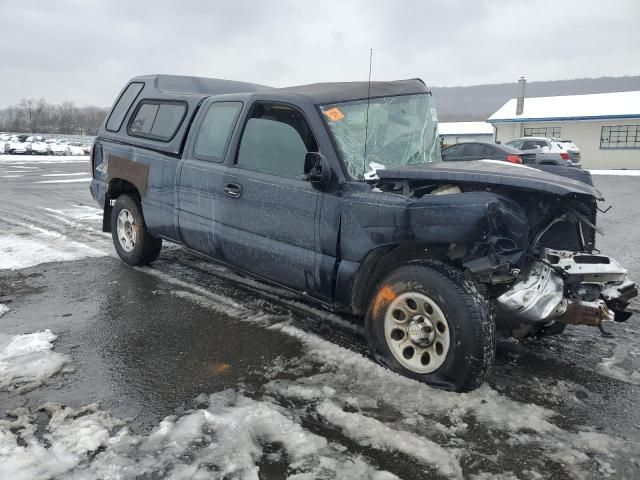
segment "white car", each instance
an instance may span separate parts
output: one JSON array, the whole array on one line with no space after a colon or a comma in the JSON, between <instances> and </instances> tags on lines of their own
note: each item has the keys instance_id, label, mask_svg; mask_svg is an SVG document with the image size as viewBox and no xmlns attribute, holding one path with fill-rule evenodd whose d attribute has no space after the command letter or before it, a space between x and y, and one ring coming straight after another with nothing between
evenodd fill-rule
<instances>
[{"instance_id":1,"label":"white car","mask_svg":"<svg viewBox=\"0 0 640 480\"><path fill-rule=\"evenodd\" d=\"M51 142L49 145L49 151L50 155L70 155L69 148L67 144L55 142Z\"/></svg>"},{"instance_id":2,"label":"white car","mask_svg":"<svg viewBox=\"0 0 640 480\"><path fill-rule=\"evenodd\" d=\"M37 140L30 143L30 147L31 148L27 147L33 155L49 155L49 144L43 141L39 141Z\"/></svg>"},{"instance_id":3,"label":"white car","mask_svg":"<svg viewBox=\"0 0 640 480\"><path fill-rule=\"evenodd\" d=\"M21 141L17 136L13 135L8 140L4 142L4 146L3 150L5 154L24 154L28 153L27 143Z\"/></svg>"},{"instance_id":4,"label":"white car","mask_svg":"<svg viewBox=\"0 0 640 480\"><path fill-rule=\"evenodd\" d=\"M75 156L85 156L85 152L83 148L80 146L69 144L68 146L67 144L68 150L70 155Z\"/></svg>"}]
</instances>

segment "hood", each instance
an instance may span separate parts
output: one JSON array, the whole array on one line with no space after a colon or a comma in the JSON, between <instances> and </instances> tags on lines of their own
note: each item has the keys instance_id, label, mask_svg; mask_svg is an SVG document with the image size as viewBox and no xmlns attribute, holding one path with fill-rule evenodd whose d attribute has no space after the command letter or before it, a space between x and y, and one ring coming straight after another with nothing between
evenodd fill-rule
<instances>
[{"instance_id":1,"label":"hood","mask_svg":"<svg viewBox=\"0 0 640 480\"><path fill-rule=\"evenodd\" d=\"M502 161L486 160L478 161L443 162L431 164L415 165L398 168L386 169L379 169L376 173L381 180L423 180L462 184L481 184L513 187L520 189L563 196L574 194L589 196L599 200L603 199L601 193L592 186L581 181L517 164Z\"/></svg>"}]
</instances>

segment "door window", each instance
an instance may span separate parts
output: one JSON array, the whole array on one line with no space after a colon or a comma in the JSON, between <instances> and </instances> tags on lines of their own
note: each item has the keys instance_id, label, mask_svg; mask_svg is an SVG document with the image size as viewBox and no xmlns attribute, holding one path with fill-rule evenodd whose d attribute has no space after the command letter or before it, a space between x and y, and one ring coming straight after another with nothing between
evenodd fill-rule
<instances>
[{"instance_id":1,"label":"door window","mask_svg":"<svg viewBox=\"0 0 640 480\"><path fill-rule=\"evenodd\" d=\"M245 126L236 163L238 167L282 176L299 177L304 174L304 162L306 153L312 151L318 151L317 143L305 118L297 109L286 105L272 104L258 104L254 109Z\"/></svg>"},{"instance_id":2,"label":"door window","mask_svg":"<svg viewBox=\"0 0 640 480\"><path fill-rule=\"evenodd\" d=\"M217 162L222 162L227 144L232 133L242 106L242 102L219 102L211 105L208 110L198 132L194 152L194 156L199 159Z\"/></svg>"}]
</instances>

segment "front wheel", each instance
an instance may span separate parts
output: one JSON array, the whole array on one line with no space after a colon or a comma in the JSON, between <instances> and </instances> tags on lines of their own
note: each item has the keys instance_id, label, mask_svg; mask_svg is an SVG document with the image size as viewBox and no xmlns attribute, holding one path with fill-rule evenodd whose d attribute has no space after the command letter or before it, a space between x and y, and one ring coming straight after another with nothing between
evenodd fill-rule
<instances>
[{"instance_id":1,"label":"front wheel","mask_svg":"<svg viewBox=\"0 0 640 480\"><path fill-rule=\"evenodd\" d=\"M151 236L148 230L142 212L140 201L128 195L122 195L117 198L111 214L111 228L113 243L118 254L123 261L133 266L146 265L156 260L159 255L162 245L162 240Z\"/></svg>"},{"instance_id":2,"label":"front wheel","mask_svg":"<svg viewBox=\"0 0 640 480\"><path fill-rule=\"evenodd\" d=\"M401 374L436 387L460 392L472 390L480 386L491 367L495 354L495 326L488 302L459 271L443 263L435 261L421 261L407 264L396 269L380 283L373 297L365 319L365 332L372 355L379 363Z\"/></svg>"}]
</instances>

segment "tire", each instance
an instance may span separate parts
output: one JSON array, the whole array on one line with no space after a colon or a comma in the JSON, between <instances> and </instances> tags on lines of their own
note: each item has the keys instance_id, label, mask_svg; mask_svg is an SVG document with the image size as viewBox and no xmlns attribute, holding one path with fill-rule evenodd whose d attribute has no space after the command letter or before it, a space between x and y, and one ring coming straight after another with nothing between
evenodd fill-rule
<instances>
[{"instance_id":1,"label":"tire","mask_svg":"<svg viewBox=\"0 0 640 480\"><path fill-rule=\"evenodd\" d=\"M162 240L151 236L145 222L140 202L131 196L125 194L117 198L111 214L111 225L112 239L116 250L121 259L126 263L135 266L147 265L158 258L162 245Z\"/></svg>"},{"instance_id":2,"label":"tire","mask_svg":"<svg viewBox=\"0 0 640 480\"><path fill-rule=\"evenodd\" d=\"M403 265L392 272L378 284L365 318L365 335L372 355L376 361L398 373L438 388L459 392L471 391L481 385L493 364L495 353L495 324L488 302L458 270L438 261L417 261Z\"/></svg>"}]
</instances>

